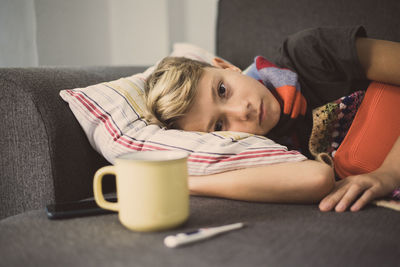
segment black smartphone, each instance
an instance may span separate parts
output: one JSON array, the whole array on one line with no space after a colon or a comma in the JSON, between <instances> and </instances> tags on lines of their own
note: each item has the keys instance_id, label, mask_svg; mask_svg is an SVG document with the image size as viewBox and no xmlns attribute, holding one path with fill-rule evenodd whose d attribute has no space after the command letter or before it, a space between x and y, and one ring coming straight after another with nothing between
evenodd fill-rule
<instances>
[{"instance_id":1,"label":"black smartphone","mask_svg":"<svg viewBox=\"0 0 400 267\"><path fill-rule=\"evenodd\" d=\"M49 219L62 219L80 217L97 215L115 213L114 211L104 209L99 207L95 201L95 200L90 199L88 200L83 200L71 202L63 202L54 204L50 204L46 206L46 212ZM109 197L105 199L108 201L116 202L118 198L114 197Z\"/></svg>"}]
</instances>

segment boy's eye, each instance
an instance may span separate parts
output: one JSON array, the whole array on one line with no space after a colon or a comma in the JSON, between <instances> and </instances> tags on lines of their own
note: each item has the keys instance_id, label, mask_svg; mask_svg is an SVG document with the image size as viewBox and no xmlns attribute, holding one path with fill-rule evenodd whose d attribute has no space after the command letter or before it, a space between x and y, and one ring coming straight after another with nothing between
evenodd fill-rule
<instances>
[{"instance_id":1,"label":"boy's eye","mask_svg":"<svg viewBox=\"0 0 400 267\"><path fill-rule=\"evenodd\" d=\"M214 130L215 131L221 131L222 129L222 127L223 125L221 120L218 120L215 125Z\"/></svg>"},{"instance_id":2,"label":"boy's eye","mask_svg":"<svg viewBox=\"0 0 400 267\"><path fill-rule=\"evenodd\" d=\"M224 84L222 83L221 83L218 88L218 93L219 97L225 97L226 93L226 88Z\"/></svg>"}]
</instances>

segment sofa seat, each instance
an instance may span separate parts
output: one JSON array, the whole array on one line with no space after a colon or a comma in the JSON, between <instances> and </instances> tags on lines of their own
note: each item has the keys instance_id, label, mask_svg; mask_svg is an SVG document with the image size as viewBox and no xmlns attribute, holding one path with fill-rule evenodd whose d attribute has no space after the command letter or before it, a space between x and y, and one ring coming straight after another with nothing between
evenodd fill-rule
<instances>
[{"instance_id":1,"label":"sofa seat","mask_svg":"<svg viewBox=\"0 0 400 267\"><path fill-rule=\"evenodd\" d=\"M398 244L400 233L399 214L391 210L370 205L358 213L347 212L339 214L334 212L321 213L316 205L294 205L253 203L221 199L191 196L191 214L189 220L182 226L166 232L142 233L130 231L121 225L116 214L61 220L48 220L44 210L36 210L9 217L0 221L0 244L2 258L0 266L189 266L193 267L202 266L306 266L347 266L395 266L399 262L400 248ZM245 228L219 236L209 240L174 249L163 246L163 239L167 235L209 226L217 226L241 221L248 223Z\"/></svg>"}]
</instances>

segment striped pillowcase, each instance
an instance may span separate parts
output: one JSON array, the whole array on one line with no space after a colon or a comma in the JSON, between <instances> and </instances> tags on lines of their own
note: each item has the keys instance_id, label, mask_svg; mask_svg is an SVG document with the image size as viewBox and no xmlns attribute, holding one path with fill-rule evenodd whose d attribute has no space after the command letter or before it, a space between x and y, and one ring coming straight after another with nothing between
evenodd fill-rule
<instances>
[{"instance_id":1,"label":"striped pillowcase","mask_svg":"<svg viewBox=\"0 0 400 267\"><path fill-rule=\"evenodd\" d=\"M145 72L113 81L98 84L82 88L70 89L61 91L60 95L69 105L71 110L81 125L94 149L104 156L112 165L116 157L130 152L152 150L183 150L189 153L188 163L189 175L207 175L242 168L258 166L291 161L301 161L307 159L297 151L288 151L286 147L273 142L265 137L236 132L217 132L207 133L182 131L162 128L156 125L149 125L143 118L144 112L146 108L144 98L144 83L155 67L150 67ZM210 62L214 56L206 51L194 46L186 44L176 44L172 56L183 56L203 61Z\"/></svg>"}]
</instances>

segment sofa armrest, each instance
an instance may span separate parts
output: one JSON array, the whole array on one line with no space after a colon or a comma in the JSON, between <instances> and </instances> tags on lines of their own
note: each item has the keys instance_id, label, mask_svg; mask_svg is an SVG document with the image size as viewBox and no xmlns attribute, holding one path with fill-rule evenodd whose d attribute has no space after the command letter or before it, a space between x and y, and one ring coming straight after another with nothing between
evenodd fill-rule
<instances>
[{"instance_id":1,"label":"sofa armrest","mask_svg":"<svg viewBox=\"0 0 400 267\"><path fill-rule=\"evenodd\" d=\"M0 68L0 108L2 119L2 125L0 129L0 195L0 219L12 215L28 210L44 208L46 204L50 203L83 199L92 196L92 176L98 168L109 163L91 147L82 129L65 102L59 96L59 90L86 86L127 76L143 71L145 67L90 67L88 68Z\"/></svg>"}]
</instances>

